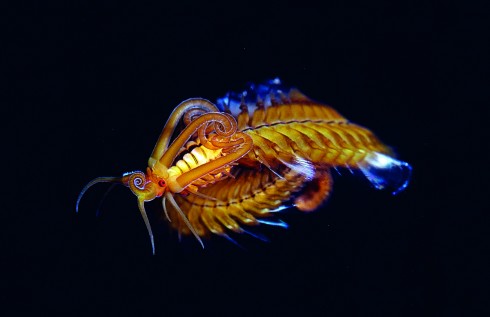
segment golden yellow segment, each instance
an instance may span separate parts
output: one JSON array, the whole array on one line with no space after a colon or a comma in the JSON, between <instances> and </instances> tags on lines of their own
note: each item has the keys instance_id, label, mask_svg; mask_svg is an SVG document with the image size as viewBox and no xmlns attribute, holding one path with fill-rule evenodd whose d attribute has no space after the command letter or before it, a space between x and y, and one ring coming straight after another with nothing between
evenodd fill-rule
<instances>
[{"instance_id":1,"label":"golden yellow segment","mask_svg":"<svg viewBox=\"0 0 490 317\"><path fill-rule=\"evenodd\" d=\"M257 218L270 216L273 211L288 202L295 203L300 210L309 211L316 209L328 196L332 185L330 169L337 166L356 169L367 156L375 152L389 153L390 149L381 143L372 132L365 128L350 123L333 108L313 102L297 91L292 90L287 97L278 92L272 92L268 99L272 105L265 107L263 101L258 101L256 110L250 115L245 102L240 106L241 112L236 119L226 112L219 112L215 105L204 99L190 99L178 106L167 122L149 159L147 173L135 172L120 178L98 178L90 182L82 191L77 203L88 188L99 182L118 182L128 186L138 199L138 205L153 245L153 234L143 205L157 197L164 197L171 225L182 234L192 234L202 243L200 237L211 233L225 236L227 230L242 232L241 225L258 225ZM182 120L185 126L182 131L175 131ZM279 93L280 101L276 98Z\"/></svg>"},{"instance_id":2,"label":"golden yellow segment","mask_svg":"<svg viewBox=\"0 0 490 317\"><path fill-rule=\"evenodd\" d=\"M254 153L263 153L264 159L273 163L280 153L285 153L300 157L320 166L348 166L352 168L357 168L357 164L363 160L369 153L373 152L388 153L390 149L383 144L368 130L359 126L349 123L304 121L306 122L292 122L260 127L255 129L249 129L245 131L254 141ZM247 157L250 159L252 154Z\"/></svg>"},{"instance_id":3,"label":"golden yellow segment","mask_svg":"<svg viewBox=\"0 0 490 317\"><path fill-rule=\"evenodd\" d=\"M254 128L266 125L268 126L279 123L300 122L306 120L316 120L342 122L346 122L347 120L331 107L315 103L309 102L277 105L268 107L264 109L258 109L254 112L250 126Z\"/></svg>"},{"instance_id":4,"label":"golden yellow segment","mask_svg":"<svg viewBox=\"0 0 490 317\"><path fill-rule=\"evenodd\" d=\"M248 111L238 114L237 121L238 130L242 130L248 127L249 122L250 118Z\"/></svg>"},{"instance_id":5,"label":"golden yellow segment","mask_svg":"<svg viewBox=\"0 0 490 317\"><path fill-rule=\"evenodd\" d=\"M270 211L281 206L290 199L292 194L301 189L304 181L303 177L291 171L285 172L285 177L281 178L267 170L241 169L235 178L226 178L208 187L203 187L199 189L200 196L191 194L187 196L176 195L175 199L180 206L199 235L203 236L210 232L216 234L225 234L225 228L236 232L241 232L240 224L251 225L258 224L256 217L266 217L271 215ZM179 220L179 216L172 207L168 205L169 216L171 220L171 226L183 234L189 234L190 232L184 223Z\"/></svg>"},{"instance_id":6,"label":"golden yellow segment","mask_svg":"<svg viewBox=\"0 0 490 317\"><path fill-rule=\"evenodd\" d=\"M177 161L174 166L173 166L168 169L168 173L170 177L177 177L184 173L189 171L197 167L215 159L221 156L222 149L215 150L211 150L203 146L200 146L193 149L190 153L186 153L181 160ZM197 184L203 178L195 180ZM207 183L204 176L204 183Z\"/></svg>"},{"instance_id":7,"label":"golden yellow segment","mask_svg":"<svg viewBox=\"0 0 490 317\"><path fill-rule=\"evenodd\" d=\"M204 175L192 182L189 195L175 195L175 199L199 236L211 234L225 235L227 230L242 232L241 225L258 225L257 218L271 216L271 210L279 208L287 202L295 203L300 210L307 211L314 210L326 200L332 188L330 169L337 166L356 169L361 161L372 152L389 153L389 149L369 130L360 126L350 123L333 108L312 102L301 95L295 95L296 102L265 107L259 104L256 110L250 115L244 106L237 119L239 131L251 138L252 150L238 161L238 165L231 169L228 164L226 173L231 171L235 177L227 177L222 173ZM211 150L201 145L195 148L169 169L169 174L174 175L190 171L229 154L221 151ZM172 226L182 234L191 234L190 230L171 205L167 207ZM296 164L300 159L312 165L313 180L283 164Z\"/></svg>"}]
</instances>

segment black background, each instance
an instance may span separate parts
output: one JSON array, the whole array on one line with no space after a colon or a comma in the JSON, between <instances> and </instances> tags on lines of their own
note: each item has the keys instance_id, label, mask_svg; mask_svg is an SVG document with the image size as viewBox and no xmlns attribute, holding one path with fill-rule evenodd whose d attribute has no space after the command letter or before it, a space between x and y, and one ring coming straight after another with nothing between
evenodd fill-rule
<instances>
[{"instance_id":1,"label":"black background","mask_svg":"<svg viewBox=\"0 0 490 317\"><path fill-rule=\"evenodd\" d=\"M476 7L442 6L429 2L400 4L367 2L360 5L334 1L321 6L282 3L255 5L240 2L216 7L206 4L119 4L103 1L87 4L81 1L61 6L19 3L16 7L5 7L2 22L7 35L2 48L8 84L2 88L2 118L6 148L4 205L2 215L2 298L5 317L25 311L35 315L143 315L152 316L203 315L400 316L472 316L486 313L481 304L488 299L481 291L487 266L480 256L489 252L485 239L489 217L483 211L483 194L489 191L484 179L484 117L476 111L484 106L477 81L485 76L488 38L479 34L485 14ZM305 215L293 210L282 217L290 224L289 230L262 228L270 243L238 236L244 250L216 237L207 241L204 251L191 238L180 242L159 219L159 203L148 205L156 233L156 255L152 257L149 241L133 195L126 188L117 188L107 198L97 219L95 211L106 187L99 185L86 194L78 216L74 210L76 197L85 183L96 176L116 176L128 171L142 169L171 110L185 98L200 97L214 100L230 90L241 90L247 82L259 82L277 76L314 99L328 103L352 121L370 128L414 168L413 180L407 190L396 197L373 189L358 176L337 176L332 198L317 212Z\"/></svg>"}]
</instances>

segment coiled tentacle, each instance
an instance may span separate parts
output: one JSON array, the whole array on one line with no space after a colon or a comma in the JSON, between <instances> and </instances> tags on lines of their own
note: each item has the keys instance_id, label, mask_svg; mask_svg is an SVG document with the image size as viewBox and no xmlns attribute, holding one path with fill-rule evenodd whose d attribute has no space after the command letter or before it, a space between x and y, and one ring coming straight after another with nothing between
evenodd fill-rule
<instances>
[{"instance_id":1,"label":"coiled tentacle","mask_svg":"<svg viewBox=\"0 0 490 317\"><path fill-rule=\"evenodd\" d=\"M193 121L181 132L167 149L157 164L155 164L153 168L157 170L163 177L167 177L167 170L171 165L182 147L190 138L202 125L206 125L210 122L217 122L219 123L217 131L227 134L233 134L236 130L236 123L234 123L234 119L230 121L230 117L222 113L216 112L203 114Z\"/></svg>"},{"instance_id":2,"label":"coiled tentacle","mask_svg":"<svg viewBox=\"0 0 490 317\"><path fill-rule=\"evenodd\" d=\"M151 169L156 164L163 154L167 149L170 142L171 137L176 129L178 123L183 116L190 110L194 109L198 109L205 112L215 112L219 111L217 107L211 102L205 99L199 98L191 98L180 103L174 110L171 114L160 135L157 141L154 149L148 161L148 165Z\"/></svg>"},{"instance_id":3,"label":"coiled tentacle","mask_svg":"<svg viewBox=\"0 0 490 317\"><path fill-rule=\"evenodd\" d=\"M94 179L84 187L77 200L76 210L84 193L93 185L101 182L120 183L129 187L138 198L138 207L145 223L154 250L153 233L143 204L157 197L162 197L163 212L173 227L181 233L194 235L203 247L201 237L211 232L230 239L225 230L249 233L239 224L254 225L264 224L287 227L282 221L261 218L275 215L286 206L294 206L303 211L316 210L329 196L332 186L331 170L340 167L361 171L376 188L390 188L396 194L407 186L411 171L409 164L390 157L391 149L385 145L368 129L351 123L334 109L311 100L296 90L285 88L277 78L264 84L254 85L239 94L229 93L218 101L221 110L209 101L201 98L188 99L177 106L166 123L150 156L146 173L135 172L119 177L103 177ZM175 131L182 121L185 127L180 131Z\"/></svg>"},{"instance_id":4,"label":"coiled tentacle","mask_svg":"<svg viewBox=\"0 0 490 317\"><path fill-rule=\"evenodd\" d=\"M234 117L226 113L219 113L227 118L227 123L230 125L224 126L218 122L213 121L204 123L198 130L198 138L201 144L205 146L206 148L214 150L221 148L230 147L234 145L238 145L241 141L237 140L234 144L230 143L230 137L237 132L237 125L236 121ZM209 134L213 131L217 134L213 134L210 141L206 135Z\"/></svg>"}]
</instances>

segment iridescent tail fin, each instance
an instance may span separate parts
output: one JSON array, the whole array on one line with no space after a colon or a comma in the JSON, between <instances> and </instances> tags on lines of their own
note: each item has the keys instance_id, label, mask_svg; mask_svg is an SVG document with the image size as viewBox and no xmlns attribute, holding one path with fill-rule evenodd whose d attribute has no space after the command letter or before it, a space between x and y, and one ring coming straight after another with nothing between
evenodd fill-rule
<instances>
[{"instance_id":1,"label":"iridescent tail fin","mask_svg":"<svg viewBox=\"0 0 490 317\"><path fill-rule=\"evenodd\" d=\"M370 154L361 162L358 165L362 172L373 185L376 189L386 189L391 191L393 195L395 195L404 190L408 185L411 176L412 168L409 163L397 160L387 155L375 152Z\"/></svg>"}]
</instances>

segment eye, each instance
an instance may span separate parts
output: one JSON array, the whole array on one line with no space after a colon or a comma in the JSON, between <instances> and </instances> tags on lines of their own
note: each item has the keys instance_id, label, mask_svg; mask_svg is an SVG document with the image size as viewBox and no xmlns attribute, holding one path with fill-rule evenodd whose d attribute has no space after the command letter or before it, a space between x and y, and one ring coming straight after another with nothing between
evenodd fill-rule
<instances>
[{"instance_id":1,"label":"eye","mask_svg":"<svg viewBox=\"0 0 490 317\"><path fill-rule=\"evenodd\" d=\"M164 180L160 180L158 183L159 186L161 187L165 187L165 185L166 185Z\"/></svg>"}]
</instances>

